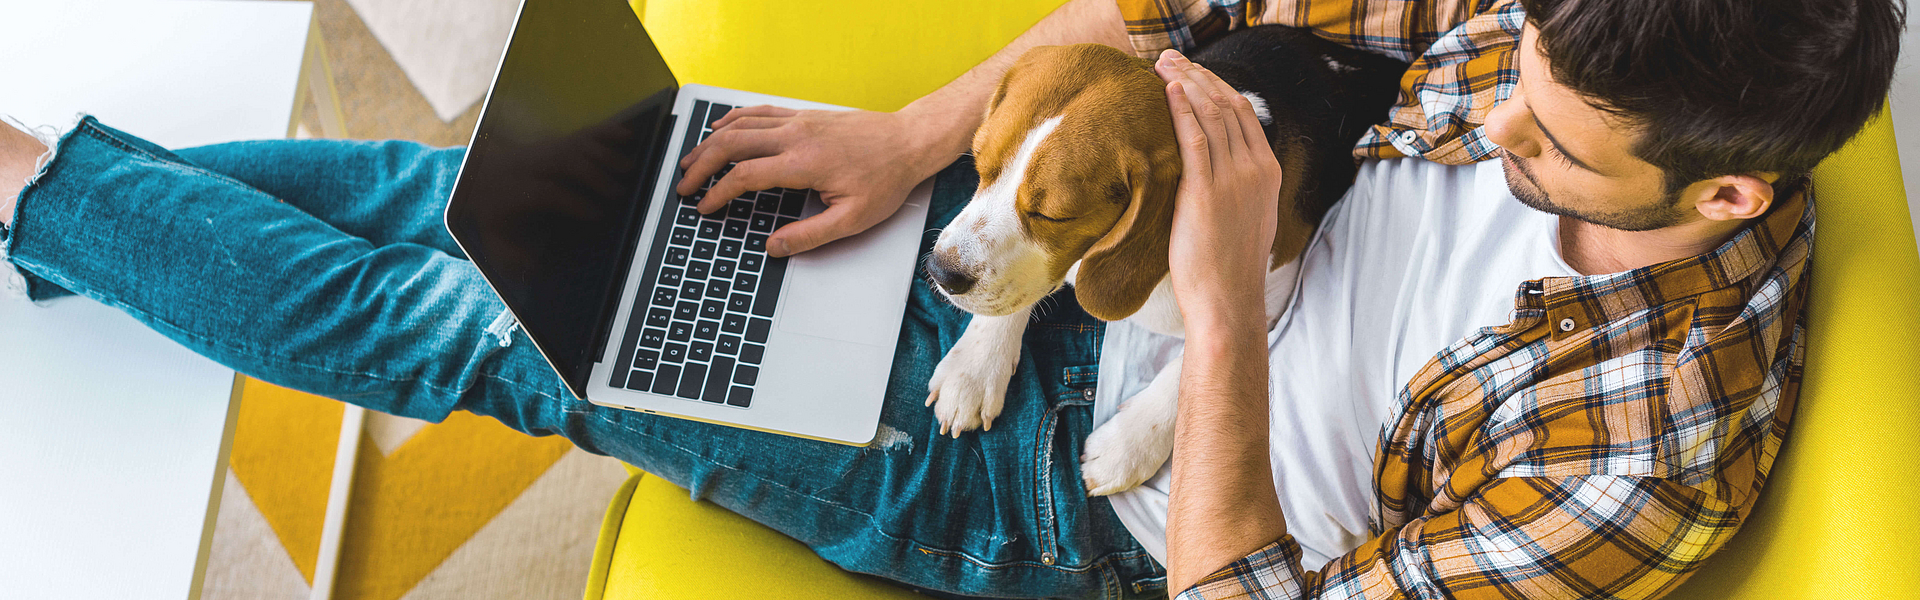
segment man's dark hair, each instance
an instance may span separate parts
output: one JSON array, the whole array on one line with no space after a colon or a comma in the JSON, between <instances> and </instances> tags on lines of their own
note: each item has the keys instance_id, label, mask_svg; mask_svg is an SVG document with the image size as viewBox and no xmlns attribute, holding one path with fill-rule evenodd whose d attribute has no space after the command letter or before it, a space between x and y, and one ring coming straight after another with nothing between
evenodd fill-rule
<instances>
[{"instance_id":1,"label":"man's dark hair","mask_svg":"<svg viewBox=\"0 0 1920 600\"><path fill-rule=\"evenodd\" d=\"M1895 67L1905 10L1904 0L1521 0L1554 80L1642 130L1632 154L1664 170L1670 194L1699 180L1735 173L1772 172L1783 174L1775 189L1783 195L1798 191L1810 169L1856 134L1884 103Z\"/></svg>"}]
</instances>

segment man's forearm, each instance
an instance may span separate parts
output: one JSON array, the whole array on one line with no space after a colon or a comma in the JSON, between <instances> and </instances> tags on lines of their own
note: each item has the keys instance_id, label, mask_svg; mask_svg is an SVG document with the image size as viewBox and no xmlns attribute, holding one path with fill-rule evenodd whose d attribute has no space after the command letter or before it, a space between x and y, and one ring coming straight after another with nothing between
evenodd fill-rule
<instances>
[{"instance_id":1,"label":"man's forearm","mask_svg":"<svg viewBox=\"0 0 1920 600\"><path fill-rule=\"evenodd\" d=\"M1177 595L1205 576L1284 536L1285 526L1272 477L1269 449L1268 357L1263 314L1217 325L1189 324L1176 425L1168 524L1169 589Z\"/></svg>"},{"instance_id":2,"label":"man's forearm","mask_svg":"<svg viewBox=\"0 0 1920 600\"><path fill-rule=\"evenodd\" d=\"M950 83L903 108L902 112L911 114L925 125L927 134L935 136L935 154L950 158L969 151L972 134L981 123L988 98L1004 74L1017 58L1033 47L1085 43L1100 43L1131 52L1123 19L1114 0L1072 0L1055 10L1006 46Z\"/></svg>"}]
</instances>

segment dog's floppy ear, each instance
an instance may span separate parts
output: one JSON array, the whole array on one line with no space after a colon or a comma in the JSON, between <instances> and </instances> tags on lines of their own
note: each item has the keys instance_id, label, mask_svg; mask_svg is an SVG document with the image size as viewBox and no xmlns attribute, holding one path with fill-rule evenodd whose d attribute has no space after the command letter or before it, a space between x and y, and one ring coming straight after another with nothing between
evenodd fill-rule
<instances>
[{"instance_id":1,"label":"dog's floppy ear","mask_svg":"<svg viewBox=\"0 0 1920 600\"><path fill-rule=\"evenodd\" d=\"M1145 161L1137 168L1129 170L1130 197L1128 206L1111 231L1096 241L1082 259L1075 283L1076 299L1087 313L1104 321L1121 320L1137 312L1169 270L1168 253L1174 197L1180 177L1177 158L1171 161Z\"/></svg>"}]
</instances>

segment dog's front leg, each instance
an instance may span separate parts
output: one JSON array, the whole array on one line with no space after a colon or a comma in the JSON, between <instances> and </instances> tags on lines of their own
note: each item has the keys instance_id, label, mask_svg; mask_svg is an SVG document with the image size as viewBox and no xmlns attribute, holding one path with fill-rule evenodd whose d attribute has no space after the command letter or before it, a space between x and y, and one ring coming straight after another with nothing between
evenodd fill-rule
<instances>
[{"instance_id":1,"label":"dog's front leg","mask_svg":"<svg viewBox=\"0 0 1920 600\"><path fill-rule=\"evenodd\" d=\"M1004 316L973 316L965 331L936 367L929 383L928 404L941 424L941 433L958 438L961 433L979 427L989 429L1003 407L1009 382L1021 352L1021 341L1028 324L1031 306Z\"/></svg>"},{"instance_id":2,"label":"dog's front leg","mask_svg":"<svg viewBox=\"0 0 1920 600\"><path fill-rule=\"evenodd\" d=\"M1110 495L1137 487L1153 476L1170 457L1173 448L1179 386L1183 360L1177 356L1158 372L1146 388L1124 402L1114 416L1091 433L1086 441L1081 467L1083 481L1090 496Z\"/></svg>"}]
</instances>

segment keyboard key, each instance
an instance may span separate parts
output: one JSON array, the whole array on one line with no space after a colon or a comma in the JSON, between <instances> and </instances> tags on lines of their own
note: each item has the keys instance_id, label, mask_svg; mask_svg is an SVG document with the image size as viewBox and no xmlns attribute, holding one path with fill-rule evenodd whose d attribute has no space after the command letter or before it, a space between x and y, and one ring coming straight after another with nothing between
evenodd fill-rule
<instances>
[{"instance_id":1,"label":"keyboard key","mask_svg":"<svg viewBox=\"0 0 1920 600\"><path fill-rule=\"evenodd\" d=\"M729 239L740 239L746 235L747 225L747 221L740 219L729 219L724 226L723 237Z\"/></svg>"},{"instance_id":2,"label":"keyboard key","mask_svg":"<svg viewBox=\"0 0 1920 600\"><path fill-rule=\"evenodd\" d=\"M744 344L739 356L740 362L744 364L759 364L763 361L764 346L753 344Z\"/></svg>"},{"instance_id":3,"label":"keyboard key","mask_svg":"<svg viewBox=\"0 0 1920 600\"><path fill-rule=\"evenodd\" d=\"M704 385L707 372L706 366L698 363L688 363L682 371L677 394L680 397L688 399L699 399Z\"/></svg>"},{"instance_id":4,"label":"keyboard key","mask_svg":"<svg viewBox=\"0 0 1920 600\"><path fill-rule=\"evenodd\" d=\"M755 210L764 213L773 213L777 212L780 200L780 196L778 192L774 190L768 190L760 193L757 197L755 203Z\"/></svg>"},{"instance_id":5,"label":"keyboard key","mask_svg":"<svg viewBox=\"0 0 1920 600\"><path fill-rule=\"evenodd\" d=\"M710 106L705 125L707 129L714 129L713 125L719 121L722 117L730 111L732 107L726 105L714 104Z\"/></svg>"},{"instance_id":6,"label":"keyboard key","mask_svg":"<svg viewBox=\"0 0 1920 600\"><path fill-rule=\"evenodd\" d=\"M764 343L768 338L771 320L756 318L749 321L745 337L749 341L757 343Z\"/></svg>"},{"instance_id":7,"label":"keyboard key","mask_svg":"<svg viewBox=\"0 0 1920 600\"><path fill-rule=\"evenodd\" d=\"M677 291L673 288L664 286L656 288L651 305L662 306L671 305L677 297Z\"/></svg>"},{"instance_id":8,"label":"keyboard key","mask_svg":"<svg viewBox=\"0 0 1920 600\"><path fill-rule=\"evenodd\" d=\"M709 263L704 261L695 261L688 264L686 275L686 279L697 281L702 281L709 278Z\"/></svg>"},{"instance_id":9,"label":"keyboard key","mask_svg":"<svg viewBox=\"0 0 1920 600\"><path fill-rule=\"evenodd\" d=\"M647 328L641 336L641 343L643 348L660 348L665 342L665 329L661 328Z\"/></svg>"},{"instance_id":10,"label":"keyboard key","mask_svg":"<svg viewBox=\"0 0 1920 600\"><path fill-rule=\"evenodd\" d=\"M629 390L644 392L649 392L652 384L653 373L648 371L640 371L636 370L631 372L625 386Z\"/></svg>"},{"instance_id":11,"label":"keyboard key","mask_svg":"<svg viewBox=\"0 0 1920 600\"><path fill-rule=\"evenodd\" d=\"M652 370L658 366L659 356L659 351L641 350L636 355L633 367L639 369Z\"/></svg>"},{"instance_id":12,"label":"keyboard key","mask_svg":"<svg viewBox=\"0 0 1920 600\"><path fill-rule=\"evenodd\" d=\"M692 255L694 259L705 260L709 260L713 259L717 248L715 243L703 241L695 244Z\"/></svg>"},{"instance_id":13,"label":"keyboard key","mask_svg":"<svg viewBox=\"0 0 1920 600\"><path fill-rule=\"evenodd\" d=\"M675 320L682 321L692 321L698 317L699 307L700 303L689 301L679 303L676 308L674 314Z\"/></svg>"},{"instance_id":14,"label":"keyboard key","mask_svg":"<svg viewBox=\"0 0 1920 600\"><path fill-rule=\"evenodd\" d=\"M655 376L651 392L655 394L668 395L673 395L680 373L680 367L675 365L662 365Z\"/></svg>"},{"instance_id":15,"label":"keyboard key","mask_svg":"<svg viewBox=\"0 0 1920 600\"><path fill-rule=\"evenodd\" d=\"M695 230L690 227L678 227L671 233L670 242L675 245L689 246L694 242Z\"/></svg>"},{"instance_id":16,"label":"keyboard key","mask_svg":"<svg viewBox=\"0 0 1920 600\"><path fill-rule=\"evenodd\" d=\"M776 230L784 227L798 220L797 218L783 216L776 219L776 224L775 226Z\"/></svg>"},{"instance_id":17,"label":"keyboard key","mask_svg":"<svg viewBox=\"0 0 1920 600\"><path fill-rule=\"evenodd\" d=\"M723 225L721 221L703 218L699 225L698 238L705 240L714 240L719 238Z\"/></svg>"},{"instance_id":18,"label":"keyboard key","mask_svg":"<svg viewBox=\"0 0 1920 600\"><path fill-rule=\"evenodd\" d=\"M721 300L713 299L702 303L701 308L700 317L710 319L719 319L725 311L724 308L725 304Z\"/></svg>"},{"instance_id":19,"label":"keyboard key","mask_svg":"<svg viewBox=\"0 0 1920 600\"><path fill-rule=\"evenodd\" d=\"M769 233L774 229L775 217L769 214L754 214L749 221L749 229L754 232L765 233Z\"/></svg>"},{"instance_id":20,"label":"keyboard key","mask_svg":"<svg viewBox=\"0 0 1920 600\"><path fill-rule=\"evenodd\" d=\"M710 320L701 320L694 325L694 335L696 339L713 341L718 334L720 325L718 321Z\"/></svg>"},{"instance_id":21,"label":"keyboard key","mask_svg":"<svg viewBox=\"0 0 1920 600\"><path fill-rule=\"evenodd\" d=\"M697 299L701 297L705 290L703 283L689 280L682 283L679 297L691 299Z\"/></svg>"},{"instance_id":22,"label":"keyboard key","mask_svg":"<svg viewBox=\"0 0 1920 600\"><path fill-rule=\"evenodd\" d=\"M753 214L754 208L754 202L750 199L743 198L741 199L736 199L729 204L728 211L728 216L732 219L747 219Z\"/></svg>"},{"instance_id":23,"label":"keyboard key","mask_svg":"<svg viewBox=\"0 0 1920 600\"><path fill-rule=\"evenodd\" d=\"M720 242L718 256L727 259L733 259L738 257L742 248L742 241L729 239Z\"/></svg>"},{"instance_id":24,"label":"keyboard key","mask_svg":"<svg viewBox=\"0 0 1920 600\"><path fill-rule=\"evenodd\" d=\"M743 254L740 258L738 265L738 270L744 272L759 272L766 257L758 254Z\"/></svg>"},{"instance_id":25,"label":"keyboard key","mask_svg":"<svg viewBox=\"0 0 1920 600\"><path fill-rule=\"evenodd\" d=\"M717 280L732 280L735 275L735 262L727 260L715 260L712 264L710 278ZM723 242L723 256L725 252Z\"/></svg>"},{"instance_id":26,"label":"keyboard key","mask_svg":"<svg viewBox=\"0 0 1920 600\"><path fill-rule=\"evenodd\" d=\"M658 307L650 308L646 321L646 325L652 327L664 327L671 322L672 311L668 308Z\"/></svg>"},{"instance_id":27,"label":"keyboard key","mask_svg":"<svg viewBox=\"0 0 1920 600\"><path fill-rule=\"evenodd\" d=\"M703 400L716 403L723 402L729 387L729 379L734 369L734 360L730 358L720 357L714 359L710 367L709 374L703 396Z\"/></svg>"},{"instance_id":28,"label":"keyboard key","mask_svg":"<svg viewBox=\"0 0 1920 600\"><path fill-rule=\"evenodd\" d=\"M661 353L660 362L664 364L679 364L685 362L687 349L685 345L669 343L663 348Z\"/></svg>"},{"instance_id":29,"label":"keyboard key","mask_svg":"<svg viewBox=\"0 0 1920 600\"><path fill-rule=\"evenodd\" d=\"M684 270L675 268L663 268L659 277L659 281L660 285L677 286L681 283Z\"/></svg>"},{"instance_id":30,"label":"keyboard key","mask_svg":"<svg viewBox=\"0 0 1920 600\"><path fill-rule=\"evenodd\" d=\"M694 208L690 206L682 206L679 210L676 221L677 225L688 226L694 226L698 224L700 220L700 213ZM691 198L682 197L690 200Z\"/></svg>"},{"instance_id":31,"label":"keyboard key","mask_svg":"<svg viewBox=\"0 0 1920 600\"><path fill-rule=\"evenodd\" d=\"M744 332L747 318L744 314L735 314L731 313L725 315L722 321L722 331L726 333L735 334L741 334Z\"/></svg>"},{"instance_id":32,"label":"keyboard key","mask_svg":"<svg viewBox=\"0 0 1920 600\"><path fill-rule=\"evenodd\" d=\"M733 386L728 396L727 405L744 408L750 407L751 398L753 393L752 388L737 386Z\"/></svg>"},{"instance_id":33,"label":"keyboard key","mask_svg":"<svg viewBox=\"0 0 1920 600\"><path fill-rule=\"evenodd\" d=\"M715 352L720 355L733 356L739 353L741 338L733 335L720 335L716 343Z\"/></svg>"},{"instance_id":34,"label":"keyboard key","mask_svg":"<svg viewBox=\"0 0 1920 600\"><path fill-rule=\"evenodd\" d=\"M802 212L807 191L803 190L784 190L780 207L778 214L790 217L799 217Z\"/></svg>"},{"instance_id":35,"label":"keyboard key","mask_svg":"<svg viewBox=\"0 0 1920 600\"><path fill-rule=\"evenodd\" d=\"M763 234L756 233L748 235L745 239L745 250L757 253L765 253L768 236Z\"/></svg>"},{"instance_id":36,"label":"keyboard key","mask_svg":"<svg viewBox=\"0 0 1920 600\"><path fill-rule=\"evenodd\" d=\"M733 382L738 384L750 386L755 385L759 368L747 365L741 365L735 371Z\"/></svg>"},{"instance_id":37,"label":"keyboard key","mask_svg":"<svg viewBox=\"0 0 1920 600\"><path fill-rule=\"evenodd\" d=\"M730 290L730 280L722 278L716 276L708 281L706 297L711 298L720 299L725 298Z\"/></svg>"},{"instance_id":38,"label":"keyboard key","mask_svg":"<svg viewBox=\"0 0 1920 600\"><path fill-rule=\"evenodd\" d=\"M680 248L674 247L668 249L666 253L666 264L676 266L684 266L688 261L690 254L690 250L686 248Z\"/></svg>"},{"instance_id":39,"label":"keyboard key","mask_svg":"<svg viewBox=\"0 0 1920 600\"><path fill-rule=\"evenodd\" d=\"M674 322L667 330L667 339L674 342L686 342L691 338L692 332L692 323Z\"/></svg>"},{"instance_id":40,"label":"keyboard key","mask_svg":"<svg viewBox=\"0 0 1920 600\"><path fill-rule=\"evenodd\" d=\"M774 304L777 299L788 261L787 257L768 260L764 270L761 275L763 279L762 284L756 292L756 298L753 309L755 315L763 317L771 317L774 313Z\"/></svg>"},{"instance_id":41,"label":"keyboard key","mask_svg":"<svg viewBox=\"0 0 1920 600\"><path fill-rule=\"evenodd\" d=\"M695 342L689 345L688 360L704 362L712 360L712 355L713 345L709 343L699 342Z\"/></svg>"},{"instance_id":42,"label":"keyboard key","mask_svg":"<svg viewBox=\"0 0 1920 600\"><path fill-rule=\"evenodd\" d=\"M741 293L737 293L732 295L729 301L728 307L731 312L742 313L747 313L750 309L753 302L753 297L747 294Z\"/></svg>"},{"instance_id":43,"label":"keyboard key","mask_svg":"<svg viewBox=\"0 0 1920 600\"><path fill-rule=\"evenodd\" d=\"M742 292L752 292L758 284L758 276L750 273L740 273L735 276L733 287L735 291Z\"/></svg>"}]
</instances>

